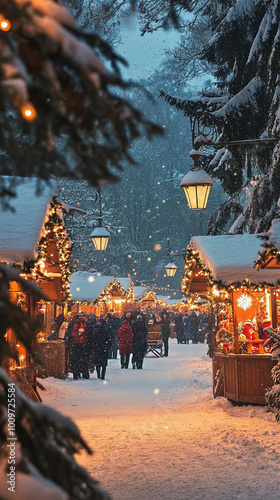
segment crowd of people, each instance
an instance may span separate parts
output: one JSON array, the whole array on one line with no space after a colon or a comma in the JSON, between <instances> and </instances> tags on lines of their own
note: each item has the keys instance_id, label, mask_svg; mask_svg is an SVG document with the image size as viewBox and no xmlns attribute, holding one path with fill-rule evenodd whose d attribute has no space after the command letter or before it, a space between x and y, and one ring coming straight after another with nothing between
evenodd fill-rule
<instances>
[{"instance_id":1,"label":"crowd of people","mask_svg":"<svg viewBox=\"0 0 280 500\"><path fill-rule=\"evenodd\" d=\"M182 343L189 344L190 342L195 343L204 343L205 341L206 335L209 330L209 316L204 309L196 311L192 310L183 314L177 314L174 320L175 324L174 331L176 331L177 342Z\"/></svg>"},{"instance_id":2,"label":"crowd of people","mask_svg":"<svg viewBox=\"0 0 280 500\"><path fill-rule=\"evenodd\" d=\"M131 359L132 369L142 369L144 358L148 348L148 326L154 323L161 323L161 337L164 348L164 356L168 356L169 348L169 339L171 332L171 325L173 325L178 343L191 343L204 342L207 326L207 316L205 312L199 312L198 316L194 311L183 314L176 312L164 310L159 314L152 312L145 313L141 310L125 311L122 317L112 310L104 316L97 317L93 314L84 314L66 315L62 313L56 318L57 336L65 341L66 353L66 372L71 371L74 379L84 378L88 379L95 369L98 378L104 380L109 359L117 359L119 350L121 369L128 369Z\"/></svg>"}]
</instances>

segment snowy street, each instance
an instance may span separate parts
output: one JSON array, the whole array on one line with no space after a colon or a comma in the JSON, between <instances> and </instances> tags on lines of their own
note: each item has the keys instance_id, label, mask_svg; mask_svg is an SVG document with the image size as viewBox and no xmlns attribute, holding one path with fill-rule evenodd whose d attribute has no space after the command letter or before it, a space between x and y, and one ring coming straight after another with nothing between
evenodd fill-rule
<instances>
[{"instance_id":1,"label":"snowy street","mask_svg":"<svg viewBox=\"0 0 280 500\"><path fill-rule=\"evenodd\" d=\"M278 455L280 429L273 415L268 413L261 407L233 407L225 398L212 399L212 385L211 361L206 355L207 345L177 345L176 340L171 340L170 357L158 359L152 357L144 358L144 370L121 370L119 360L110 360L105 383L92 374L90 380L74 381L71 377L63 381L51 378L42 381L47 390L42 393L43 402L72 417L82 430L83 436L94 451L94 456L81 455L79 460L112 496L113 500L233 500L262 499L279 500L279 483L280 467Z\"/></svg>"}]
</instances>

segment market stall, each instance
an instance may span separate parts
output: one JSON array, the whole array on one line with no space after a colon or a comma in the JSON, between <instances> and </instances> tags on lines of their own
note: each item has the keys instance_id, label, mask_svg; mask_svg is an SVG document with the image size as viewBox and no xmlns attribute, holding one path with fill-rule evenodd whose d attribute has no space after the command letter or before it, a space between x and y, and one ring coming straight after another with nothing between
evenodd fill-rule
<instances>
[{"instance_id":1,"label":"market stall","mask_svg":"<svg viewBox=\"0 0 280 500\"><path fill-rule=\"evenodd\" d=\"M216 351L213 360L213 390L215 396L222 395L233 401L260 404L264 404L264 396L266 388L272 385L270 372L273 365L269 352L263 345L266 335L264 329L268 326L276 327L278 323L277 309L280 304L280 291L277 286L280 279L280 270L263 268L257 269L255 263L260 257L263 243L262 235L252 234L240 235L204 236L192 238L187 250L185 269L182 284L183 291L188 294L195 293L207 294L212 306L213 319L212 333L215 337Z\"/></svg>"},{"instance_id":2,"label":"market stall","mask_svg":"<svg viewBox=\"0 0 280 500\"><path fill-rule=\"evenodd\" d=\"M44 293L46 300L38 302L34 295L23 291L18 283L10 282L10 292L12 301L27 312L40 326L39 338L47 343L52 331L52 325L55 318L56 303L62 303L69 298L69 287L68 282L70 274L68 265L71 251L71 243L65 230L62 211L62 205L55 199L55 184L46 185L38 194L38 179L14 178L16 195L13 205L14 211L1 211L0 216L0 261L12 266L16 266L21 271L20 276L25 279L35 282ZM8 367L11 375L24 384L29 380L32 388L36 393L36 377L32 362L21 342L17 342L12 331L8 333L8 340L17 350L19 357L19 363L9 359ZM50 369L48 374L56 376Z\"/></svg>"},{"instance_id":3,"label":"market stall","mask_svg":"<svg viewBox=\"0 0 280 500\"><path fill-rule=\"evenodd\" d=\"M102 276L97 273L92 273L81 271L71 274L70 288L72 299L72 311L77 313L82 312L89 314L93 313L98 316L103 315L112 310L122 316L125 310L130 309L134 299L133 284L130 278L116 278L112 276Z\"/></svg>"},{"instance_id":4,"label":"market stall","mask_svg":"<svg viewBox=\"0 0 280 500\"><path fill-rule=\"evenodd\" d=\"M134 308L138 308L140 307L143 311L152 310L160 310L161 308L160 304L155 292L150 289L150 288L142 286L135 286L134 289Z\"/></svg>"}]
</instances>

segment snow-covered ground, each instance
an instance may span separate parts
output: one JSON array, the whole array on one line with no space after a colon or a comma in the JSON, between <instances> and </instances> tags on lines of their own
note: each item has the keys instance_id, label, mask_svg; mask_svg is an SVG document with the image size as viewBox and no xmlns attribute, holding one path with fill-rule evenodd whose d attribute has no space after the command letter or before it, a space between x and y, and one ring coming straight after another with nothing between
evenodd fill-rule
<instances>
[{"instance_id":1,"label":"snow-covered ground","mask_svg":"<svg viewBox=\"0 0 280 500\"><path fill-rule=\"evenodd\" d=\"M178 345L172 339L169 357L158 359L151 357L144 359L144 370L120 370L119 361L109 360L107 381L98 380L94 373L89 380L74 381L71 377L64 381L49 378L42 382L48 391L42 393L44 402L72 417L81 429L83 435L94 450L94 456L80 455L79 460L112 496L113 500L265 500L279 500L280 465L278 456L280 427L275 422L274 416L261 407L233 407L225 398L212 399L212 388L211 361L206 357L207 345Z\"/></svg>"}]
</instances>

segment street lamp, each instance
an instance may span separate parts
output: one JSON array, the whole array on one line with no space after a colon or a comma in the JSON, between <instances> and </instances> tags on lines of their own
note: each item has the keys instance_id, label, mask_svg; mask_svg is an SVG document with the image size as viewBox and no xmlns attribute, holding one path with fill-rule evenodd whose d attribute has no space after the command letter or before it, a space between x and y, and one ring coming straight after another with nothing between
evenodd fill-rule
<instances>
[{"instance_id":1,"label":"street lamp","mask_svg":"<svg viewBox=\"0 0 280 500\"><path fill-rule=\"evenodd\" d=\"M194 164L190 171L186 174L181 183L181 187L182 187L185 193L187 199L188 205L191 210L205 210L207 203L211 187L213 185L213 181L209 175L199 166L199 160L201 156L201 152L193 149L190 153L190 157L194 160Z\"/></svg>"},{"instance_id":2,"label":"street lamp","mask_svg":"<svg viewBox=\"0 0 280 500\"><path fill-rule=\"evenodd\" d=\"M102 224L103 220L102 212L101 193L101 192L100 188L97 188L97 191L99 199L99 206L100 214L98 218L97 217L98 222L98 226L94 229L91 235L92 241L96 250L99 251L105 251L109 240L110 234L107 230Z\"/></svg>"},{"instance_id":3,"label":"street lamp","mask_svg":"<svg viewBox=\"0 0 280 500\"><path fill-rule=\"evenodd\" d=\"M174 277L178 268L177 267L175 263L171 262L165 266L165 270L168 277Z\"/></svg>"},{"instance_id":4,"label":"street lamp","mask_svg":"<svg viewBox=\"0 0 280 500\"><path fill-rule=\"evenodd\" d=\"M175 253L171 251L170 244L170 238L167 238L168 246L167 250L167 254L170 260L170 261L165 267L166 275L169 277L174 277L178 268L174 262L173 261L173 257L178 257L182 256L185 257L185 253L181 254Z\"/></svg>"}]
</instances>

